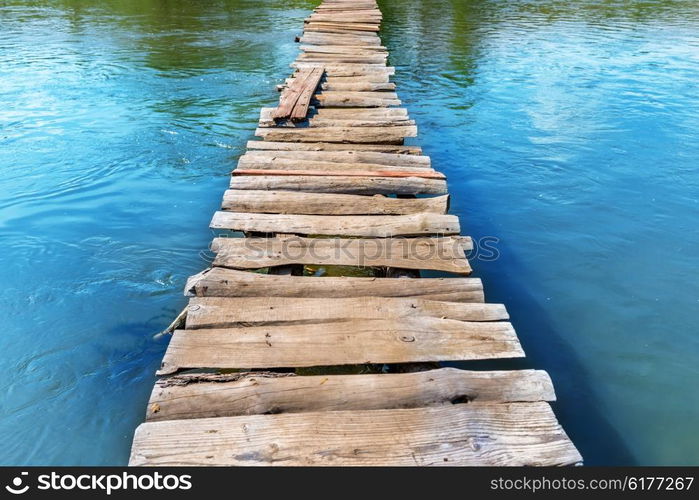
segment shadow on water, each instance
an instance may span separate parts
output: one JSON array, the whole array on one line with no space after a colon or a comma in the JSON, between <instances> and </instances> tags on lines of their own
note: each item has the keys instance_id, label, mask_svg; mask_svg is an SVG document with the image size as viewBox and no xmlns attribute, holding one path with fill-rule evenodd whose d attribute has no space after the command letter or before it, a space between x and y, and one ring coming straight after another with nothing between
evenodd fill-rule
<instances>
[{"instance_id":1,"label":"shadow on water","mask_svg":"<svg viewBox=\"0 0 699 500\"><path fill-rule=\"evenodd\" d=\"M580 452L586 465L638 465L619 434L609 422L603 410L598 407L594 384L590 382L585 365L549 321L549 314L529 292L529 287L535 287L536 283L525 284L517 279L522 269L513 256L515 252L506 245L498 243L501 258L484 266L476 260L472 262L474 275L483 279L487 302L504 303L507 307L511 320L525 353L526 358L509 360L447 363L465 369L488 370L537 369L547 371L552 379L557 399L552 405L560 423ZM480 268L486 268L492 265L505 269L509 279L478 272Z\"/></svg>"}]
</instances>

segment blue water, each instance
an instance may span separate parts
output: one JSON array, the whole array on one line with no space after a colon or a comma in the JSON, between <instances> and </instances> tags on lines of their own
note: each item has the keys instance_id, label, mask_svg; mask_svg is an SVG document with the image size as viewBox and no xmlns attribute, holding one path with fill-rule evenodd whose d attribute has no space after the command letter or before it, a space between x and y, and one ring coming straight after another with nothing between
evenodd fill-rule
<instances>
[{"instance_id":1,"label":"blue water","mask_svg":"<svg viewBox=\"0 0 699 500\"><path fill-rule=\"evenodd\" d=\"M506 302L529 358L506 366L546 368L558 391L557 415L589 464L699 464L698 356L699 282L694 275L699 253L699 7L694 1L453 1L382 0L385 44L389 47L401 98L421 128L418 142L449 177L453 213L460 215L465 234L498 237L499 259L472 263L485 282L488 300ZM208 264L201 254L212 235L206 227L227 183L227 175L253 132L259 108L275 101L274 85L286 77L297 50L292 40L314 2L261 0L179 1L9 1L0 4L0 223L3 334L0 338L0 406L1 464L124 464L134 428L141 420L167 338L154 338L184 306L183 280Z\"/></svg>"}]
</instances>

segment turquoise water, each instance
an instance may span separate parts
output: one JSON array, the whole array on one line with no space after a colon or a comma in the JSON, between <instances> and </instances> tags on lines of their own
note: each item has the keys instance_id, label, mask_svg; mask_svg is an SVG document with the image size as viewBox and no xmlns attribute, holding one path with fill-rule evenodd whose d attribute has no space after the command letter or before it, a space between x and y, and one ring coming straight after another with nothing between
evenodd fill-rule
<instances>
[{"instance_id":1,"label":"turquoise water","mask_svg":"<svg viewBox=\"0 0 699 500\"><path fill-rule=\"evenodd\" d=\"M694 275L699 253L699 88L699 8L693 1L451 1L383 0L385 45L389 46L401 97L420 126L419 143L449 177L453 212L461 216L465 234L499 237L499 260L473 264L485 281L488 300L507 303L529 358L506 367L530 366L549 370L560 396L555 411L589 464L699 464L698 281ZM15 1L0 4L0 260L4 333L0 338L0 434L4 439L1 464L125 464L134 427L140 422L167 339L154 338L186 304L181 292L185 278L207 265L201 254L212 235L206 227L227 183L227 175L252 133L260 106L275 102L274 85L285 77L296 50L293 38L314 1Z\"/></svg>"}]
</instances>

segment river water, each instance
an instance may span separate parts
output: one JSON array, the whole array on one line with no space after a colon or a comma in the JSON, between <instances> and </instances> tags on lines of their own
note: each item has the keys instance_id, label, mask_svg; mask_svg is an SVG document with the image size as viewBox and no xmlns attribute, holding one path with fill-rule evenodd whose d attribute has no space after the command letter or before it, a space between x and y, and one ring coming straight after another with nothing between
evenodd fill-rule
<instances>
[{"instance_id":1,"label":"river water","mask_svg":"<svg viewBox=\"0 0 699 500\"><path fill-rule=\"evenodd\" d=\"M558 392L555 412L589 464L699 464L699 362L699 282L695 275L699 253L699 7L694 1L608 1L382 0L384 42L390 49L400 96L421 129L418 142L449 179L453 213L461 217L465 235L497 238L498 259L472 262L484 281L488 300L506 303L529 358L501 366L548 369ZM134 427L140 423L167 338L154 338L187 303L181 292L186 277L205 267L209 217L218 206L231 169L253 132L260 106L275 103L274 85L284 80L297 49L292 39L315 2L259 0L186 1L182 0L8 1L0 4L0 268L3 334L0 338L0 406L1 464L125 464Z\"/></svg>"}]
</instances>

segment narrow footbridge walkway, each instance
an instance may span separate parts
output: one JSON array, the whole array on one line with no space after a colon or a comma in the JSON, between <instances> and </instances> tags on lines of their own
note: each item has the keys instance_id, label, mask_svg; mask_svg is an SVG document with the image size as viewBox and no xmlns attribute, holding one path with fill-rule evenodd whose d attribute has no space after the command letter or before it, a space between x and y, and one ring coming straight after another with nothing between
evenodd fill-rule
<instances>
[{"instance_id":1,"label":"narrow footbridge walkway","mask_svg":"<svg viewBox=\"0 0 699 500\"><path fill-rule=\"evenodd\" d=\"M130 465L566 465L580 463L582 458L561 427L548 403L556 398L549 375L539 370L479 371L443 367L439 362L515 358L525 356L503 305L486 303L480 279L469 278L471 239L461 235L459 218L448 214L447 181L417 146L404 145L404 138L417 136L417 128L398 98L380 38L381 13L374 0L325 0L306 20L293 75L280 88L280 102L277 108L262 108L256 136L239 162L210 227L227 231L213 241L214 265L188 281L185 292L192 297L170 342L147 409L146 421L135 430ZM448 278L420 277L424 270L447 272Z\"/></svg>"}]
</instances>

